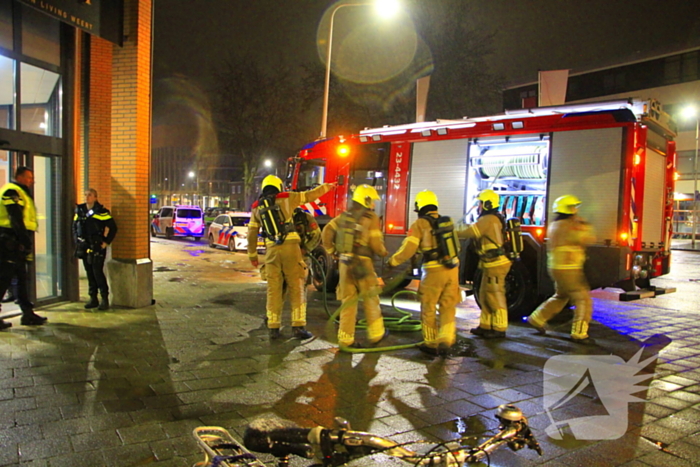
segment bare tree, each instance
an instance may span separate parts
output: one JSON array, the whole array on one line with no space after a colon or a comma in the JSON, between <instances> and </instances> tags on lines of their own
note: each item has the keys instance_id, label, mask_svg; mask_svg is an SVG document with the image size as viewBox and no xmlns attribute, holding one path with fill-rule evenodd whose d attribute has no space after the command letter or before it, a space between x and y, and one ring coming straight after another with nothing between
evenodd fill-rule
<instances>
[{"instance_id":1,"label":"bare tree","mask_svg":"<svg viewBox=\"0 0 700 467\"><path fill-rule=\"evenodd\" d=\"M299 116L303 102L299 74L279 60L268 66L263 66L261 60L253 54L230 55L215 71L215 83L211 99L220 140L221 150L230 153L237 164L242 166L246 204L250 206L257 191L253 185L263 157L279 159L280 155L292 154L302 143L310 138L308 132L302 129Z\"/></svg>"},{"instance_id":2,"label":"bare tree","mask_svg":"<svg viewBox=\"0 0 700 467\"><path fill-rule=\"evenodd\" d=\"M501 79L489 70L487 59L491 53L494 34L482 30L468 21L472 17L469 2L462 0L439 0L428 2L417 0L410 0L405 10L410 12L418 38L413 62L400 73L388 79L373 83L357 83L344 79L332 73L330 92L328 135L353 133L365 127L373 127L389 124L409 123L415 121L415 84L417 79L431 74L430 90L426 117L430 119L485 115L499 111L501 103ZM307 69L307 78L304 83L307 105L319 101L323 87L323 70L320 64ZM357 67L364 66L373 53L368 50L366 55L358 54Z\"/></svg>"}]
</instances>

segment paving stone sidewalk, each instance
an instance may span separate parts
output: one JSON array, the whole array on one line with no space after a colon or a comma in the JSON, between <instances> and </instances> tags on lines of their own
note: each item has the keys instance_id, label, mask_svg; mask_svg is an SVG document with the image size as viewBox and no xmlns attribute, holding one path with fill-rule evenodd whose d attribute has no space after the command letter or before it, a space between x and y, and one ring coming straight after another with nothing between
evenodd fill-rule
<instances>
[{"instance_id":1,"label":"paving stone sidewalk","mask_svg":"<svg viewBox=\"0 0 700 467\"><path fill-rule=\"evenodd\" d=\"M596 299L596 314L591 333L597 337L598 346L582 347L565 340L567 322L555 324L555 334L542 338L523 325L512 324L506 341L482 341L466 331L478 323L478 309L471 298L458 309L460 355L434 359L415 349L354 355L339 352L334 342L335 327L328 323L320 293L310 292L308 327L317 337L305 342L288 339L270 343L264 324L265 286L248 266L245 255L206 250L203 246L153 241L156 305L137 310L117 309L106 312L86 312L80 303L61 304L41 311L51 319L45 327L23 327L13 318L14 327L0 334L0 465L65 466L191 466L203 458L190 434L194 427L220 424L239 437L248 421L261 417L287 418L300 424L332 426L335 415L350 419L353 429L392 436L397 440L444 440L469 435L489 435L497 426L493 410L502 403L515 403L527 415L544 451L542 458L527 450L514 453L503 449L491 457L491 465L514 466L691 466L700 463L700 337L697 332L698 312L663 309L651 301L622 303ZM629 403L628 423L622 436L613 440L576 440L565 429L563 439L553 439L545 432L553 421L592 415L605 416L605 408L593 387L587 388L567 405L545 412L546 398L554 390L545 383L542 370L550 357L568 355L615 355L626 361L632 359L644 341L661 333L672 340L661 352L658 363L645 369L657 372L651 385L634 394L645 401ZM419 332L391 334L386 345L418 342ZM365 458L352 465L376 465ZM402 465L384 458L382 465Z\"/></svg>"}]
</instances>

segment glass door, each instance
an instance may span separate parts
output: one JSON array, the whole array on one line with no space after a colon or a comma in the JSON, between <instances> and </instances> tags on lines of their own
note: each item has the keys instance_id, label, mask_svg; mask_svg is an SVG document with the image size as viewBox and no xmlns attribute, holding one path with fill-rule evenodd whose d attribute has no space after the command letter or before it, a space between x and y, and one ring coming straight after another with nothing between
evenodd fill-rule
<instances>
[{"instance_id":1,"label":"glass door","mask_svg":"<svg viewBox=\"0 0 700 467\"><path fill-rule=\"evenodd\" d=\"M35 237L35 286L37 302L62 296L62 279L60 265L64 255L60 247L61 218L58 214L62 212L61 202L58 189L60 176L59 158L34 153L32 160L35 181L33 191L38 221L38 227Z\"/></svg>"}]
</instances>

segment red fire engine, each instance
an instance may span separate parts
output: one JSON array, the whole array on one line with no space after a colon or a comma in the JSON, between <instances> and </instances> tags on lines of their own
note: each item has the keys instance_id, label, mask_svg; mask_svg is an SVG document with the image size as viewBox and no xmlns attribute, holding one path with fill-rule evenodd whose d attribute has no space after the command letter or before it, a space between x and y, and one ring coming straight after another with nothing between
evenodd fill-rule
<instances>
[{"instance_id":1,"label":"red fire engine","mask_svg":"<svg viewBox=\"0 0 700 467\"><path fill-rule=\"evenodd\" d=\"M582 199L581 213L594 227L599 242L589 248L586 272L592 288L615 287L623 289L622 300L649 297L672 291L651 286L650 279L669 273L671 225L676 157L672 123L656 101L615 101L509 111L499 116L445 120L367 129L356 135L335 137L309 143L289 163L288 181L292 190L303 190L328 181L338 181L339 187L305 208L316 215L321 225L344 210L355 186L363 184L374 185L381 197L375 209L382 219L388 251L396 251L416 215L412 204L417 193L427 188L438 195L440 213L452 217L455 223L475 221L474 199L481 190L490 188L500 193L503 215L521 219L525 248L508 277L507 292L510 317L523 316L533 310L542 299L554 292L546 270L545 234L554 198L571 193ZM314 253L329 273L328 289L335 288L333 262L321 248ZM472 278L470 263L462 257L461 281L478 283L479 274Z\"/></svg>"}]
</instances>

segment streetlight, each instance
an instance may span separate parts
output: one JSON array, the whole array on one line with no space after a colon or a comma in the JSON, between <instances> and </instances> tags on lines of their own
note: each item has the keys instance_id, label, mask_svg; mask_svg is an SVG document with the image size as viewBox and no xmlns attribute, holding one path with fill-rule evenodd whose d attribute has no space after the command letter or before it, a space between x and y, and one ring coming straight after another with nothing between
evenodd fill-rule
<instances>
[{"instance_id":1,"label":"streetlight","mask_svg":"<svg viewBox=\"0 0 700 467\"><path fill-rule=\"evenodd\" d=\"M193 204L194 204L199 201L199 179L198 174L193 171L189 171L187 176L191 179L195 179L195 192L193 195Z\"/></svg>"},{"instance_id":2,"label":"streetlight","mask_svg":"<svg viewBox=\"0 0 700 467\"><path fill-rule=\"evenodd\" d=\"M693 163L693 177L694 181L693 196L692 228L691 248L695 248L697 226L698 194L697 190L698 176L698 144L700 132L700 118L697 114L697 109L692 104L683 110L683 116L688 119L694 118L696 119L695 140L695 151Z\"/></svg>"},{"instance_id":3,"label":"streetlight","mask_svg":"<svg viewBox=\"0 0 700 467\"><path fill-rule=\"evenodd\" d=\"M398 4L396 0L377 0L373 2L339 4L335 6L331 13L327 46L326 65L324 89L323 107L322 112L322 123L320 137L325 139L327 131L328 107L329 98L330 78L332 48L333 28L335 15L337 11L344 7L357 7L374 5L381 16L389 16L395 13L398 8Z\"/></svg>"}]
</instances>

